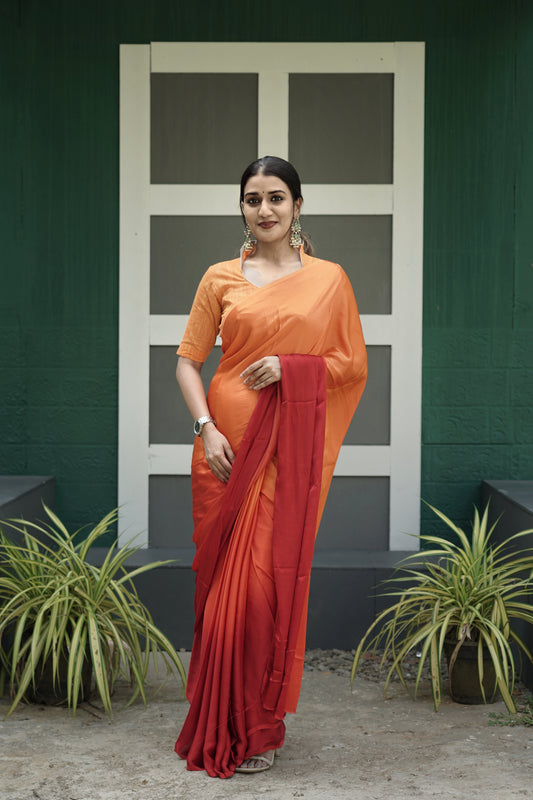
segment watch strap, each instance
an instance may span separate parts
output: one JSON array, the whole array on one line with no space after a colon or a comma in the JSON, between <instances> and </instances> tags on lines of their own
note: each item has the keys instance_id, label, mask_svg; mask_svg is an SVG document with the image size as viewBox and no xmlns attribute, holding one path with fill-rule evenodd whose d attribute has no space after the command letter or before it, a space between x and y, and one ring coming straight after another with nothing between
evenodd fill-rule
<instances>
[{"instance_id":1,"label":"watch strap","mask_svg":"<svg viewBox=\"0 0 533 800\"><path fill-rule=\"evenodd\" d=\"M204 425L212 421L216 428L216 423L213 417L206 415L207 416L202 416L195 421L194 424L193 429L196 436L200 435Z\"/></svg>"}]
</instances>

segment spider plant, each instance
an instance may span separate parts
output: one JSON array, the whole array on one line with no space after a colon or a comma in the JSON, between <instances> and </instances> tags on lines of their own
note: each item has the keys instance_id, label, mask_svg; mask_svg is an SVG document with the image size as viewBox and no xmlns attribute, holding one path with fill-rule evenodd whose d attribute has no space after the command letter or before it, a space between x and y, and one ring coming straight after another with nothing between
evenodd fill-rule
<instances>
[{"instance_id":1,"label":"spider plant","mask_svg":"<svg viewBox=\"0 0 533 800\"><path fill-rule=\"evenodd\" d=\"M385 696L392 676L396 673L407 689L402 667L404 661L414 648L421 653L414 685L415 698L425 662L429 660L430 680L435 711L440 707L442 693L440 664L445 640L453 641L449 665L450 677L461 647L468 641L477 642L477 675L482 697L485 702L484 673L484 656L493 665L497 686L509 711L515 714L516 708L512 695L515 678L515 665L511 647L514 642L518 652L533 660L530 650L511 624L514 619L533 624L533 606L529 599L533 570L533 548L515 550L516 541L533 531L528 530L517 533L495 546L490 540L496 523L488 528L488 504L481 518L476 507L471 538L439 510L429 506L455 534L453 542L439 536L423 535L419 537L429 548L423 553L412 553L402 563L402 574L389 579L396 586L383 594L396 600L376 618L359 643L354 658L351 676L352 685L363 652L383 648L382 666L390 659L385 686Z\"/></svg>"},{"instance_id":2,"label":"spider plant","mask_svg":"<svg viewBox=\"0 0 533 800\"><path fill-rule=\"evenodd\" d=\"M116 523L117 511L111 511L81 541L80 532L70 534L57 516L44 505L49 521L42 524L11 519L8 526L22 535L20 543L14 543L0 528L0 696L9 683L12 700L7 716L34 692L45 665L51 665L54 687L66 682L66 700L73 713L83 695L82 678L88 660L92 667L96 687L106 713L111 717L113 689L118 676L128 677L133 691L127 706L140 695L146 705L145 683L151 656L156 664L160 656L169 675L174 667L185 685L185 672L179 657L169 640L154 624L149 612L140 600L132 580L135 576L169 562L155 562L127 572L123 563L137 548L110 548L101 567L93 566L86 560L89 549ZM60 676L61 662L66 662L66 676Z\"/></svg>"}]
</instances>

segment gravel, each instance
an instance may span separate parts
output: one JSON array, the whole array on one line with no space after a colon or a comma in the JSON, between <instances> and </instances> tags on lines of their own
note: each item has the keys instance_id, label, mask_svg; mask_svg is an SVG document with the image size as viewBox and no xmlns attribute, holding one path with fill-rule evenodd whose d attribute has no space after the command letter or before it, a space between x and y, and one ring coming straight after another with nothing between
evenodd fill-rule
<instances>
[{"instance_id":1,"label":"gravel","mask_svg":"<svg viewBox=\"0 0 533 800\"><path fill-rule=\"evenodd\" d=\"M311 671L328 672L341 675L349 676L351 672L355 650L325 649L306 650L304 670ZM357 675L365 680L375 683L380 683L384 681L392 661L389 657L382 666L382 651L367 652L362 655L357 671ZM404 660L403 670L406 680L415 679L420 663L418 653L414 652ZM429 668L427 660L422 670L422 680L429 680ZM443 677L447 677L447 668L443 663L442 672ZM392 678L393 683L399 681L399 677L395 673Z\"/></svg>"}]
</instances>

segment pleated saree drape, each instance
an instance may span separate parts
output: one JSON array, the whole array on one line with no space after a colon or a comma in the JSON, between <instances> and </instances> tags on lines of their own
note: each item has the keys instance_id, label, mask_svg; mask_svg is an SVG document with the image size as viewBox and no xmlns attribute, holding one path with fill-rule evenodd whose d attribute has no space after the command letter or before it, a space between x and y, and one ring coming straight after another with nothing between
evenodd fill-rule
<instances>
[{"instance_id":1,"label":"pleated saree drape","mask_svg":"<svg viewBox=\"0 0 533 800\"><path fill-rule=\"evenodd\" d=\"M201 441L195 441L192 470L196 584L195 633L187 693L191 706L175 748L190 769L204 769L212 776L229 777L246 757L283 745L285 713L296 710L302 675L308 590L314 540L340 445L364 387L366 375L366 354L353 292L344 272L336 265L302 255L302 269L262 288L246 283L238 260L211 267L200 285L179 354L202 362L212 333L205 330L221 323L223 356L208 393L209 409L237 455L229 483L225 486L212 475L205 460ZM246 366L265 355L280 355L281 382L258 393L245 388L238 376ZM206 338L204 349L198 344L200 328Z\"/></svg>"}]
</instances>

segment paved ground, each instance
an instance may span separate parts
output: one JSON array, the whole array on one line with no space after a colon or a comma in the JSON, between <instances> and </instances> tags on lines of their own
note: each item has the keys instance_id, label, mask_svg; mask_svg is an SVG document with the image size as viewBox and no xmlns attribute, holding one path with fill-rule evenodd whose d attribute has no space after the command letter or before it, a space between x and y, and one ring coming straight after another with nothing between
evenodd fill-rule
<instances>
[{"instance_id":1,"label":"paved ground","mask_svg":"<svg viewBox=\"0 0 533 800\"><path fill-rule=\"evenodd\" d=\"M456 705L447 698L436 715L427 689L415 703L397 684L384 702L381 685L358 676L352 695L347 677L327 671L305 672L298 715L289 718L287 744L271 771L253 776L237 775L225 781L186 771L184 764L173 752L174 741L187 710L177 683L168 683L146 710L140 705L117 711L112 724L95 705L82 705L74 720L64 708L22 705L9 719L0 721L0 800L224 800L235 797L239 800L330 800L419 800L440 799L511 800L533 797L533 728L489 725L489 713L505 710L501 702L489 707ZM0 714L8 705L0 700Z\"/></svg>"}]
</instances>

